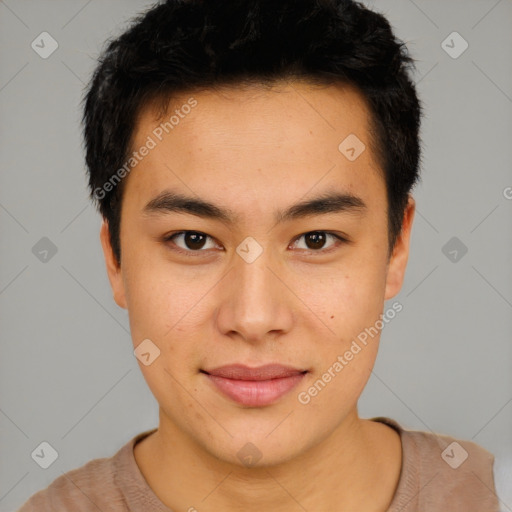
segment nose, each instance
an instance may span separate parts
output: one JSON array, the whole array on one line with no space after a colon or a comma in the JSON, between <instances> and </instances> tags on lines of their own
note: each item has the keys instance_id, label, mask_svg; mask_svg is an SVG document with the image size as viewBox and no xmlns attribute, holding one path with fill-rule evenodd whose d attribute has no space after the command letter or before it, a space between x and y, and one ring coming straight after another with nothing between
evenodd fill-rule
<instances>
[{"instance_id":1,"label":"nose","mask_svg":"<svg viewBox=\"0 0 512 512\"><path fill-rule=\"evenodd\" d=\"M225 288L220 306L217 315L217 326L221 333L233 338L237 337L249 343L258 343L273 340L277 336L290 332L294 319L294 309L297 305L293 303L293 295L287 287L283 269L264 252L254 261L248 262L237 254L234 255L234 266L228 278L230 280Z\"/></svg>"}]
</instances>

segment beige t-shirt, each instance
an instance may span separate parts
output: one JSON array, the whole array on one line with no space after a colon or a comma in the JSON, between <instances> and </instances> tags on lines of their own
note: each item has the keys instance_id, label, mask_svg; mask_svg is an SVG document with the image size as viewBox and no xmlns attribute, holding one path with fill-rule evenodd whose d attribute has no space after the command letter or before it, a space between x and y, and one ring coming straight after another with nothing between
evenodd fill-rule
<instances>
[{"instance_id":1,"label":"beige t-shirt","mask_svg":"<svg viewBox=\"0 0 512 512\"><path fill-rule=\"evenodd\" d=\"M389 425L400 434L402 445L402 468L396 492L387 512L499 512L499 501L496 496L493 472L494 456L474 442L458 440L448 436L404 429L394 420L384 417L371 419ZM45 489L33 495L17 512L128 512L173 512L159 500L148 484L137 466L133 451L135 444L156 429L138 434L110 458L94 459L81 467L70 471L57 478Z\"/></svg>"}]
</instances>

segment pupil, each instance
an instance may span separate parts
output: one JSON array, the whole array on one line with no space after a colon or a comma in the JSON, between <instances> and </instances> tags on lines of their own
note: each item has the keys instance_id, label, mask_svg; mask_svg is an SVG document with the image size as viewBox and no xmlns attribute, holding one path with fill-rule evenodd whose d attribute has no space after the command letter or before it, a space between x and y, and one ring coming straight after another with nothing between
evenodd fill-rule
<instances>
[{"instance_id":1,"label":"pupil","mask_svg":"<svg viewBox=\"0 0 512 512\"><path fill-rule=\"evenodd\" d=\"M325 242L325 233L313 232L306 237L306 241L307 240L314 242L311 244L306 243L309 249L317 249L322 248Z\"/></svg>"},{"instance_id":2,"label":"pupil","mask_svg":"<svg viewBox=\"0 0 512 512\"><path fill-rule=\"evenodd\" d=\"M199 249L203 247L205 242L205 238L202 234L194 232L190 232L192 233L186 233L185 236L185 240L186 244L189 249Z\"/></svg>"}]
</instances>

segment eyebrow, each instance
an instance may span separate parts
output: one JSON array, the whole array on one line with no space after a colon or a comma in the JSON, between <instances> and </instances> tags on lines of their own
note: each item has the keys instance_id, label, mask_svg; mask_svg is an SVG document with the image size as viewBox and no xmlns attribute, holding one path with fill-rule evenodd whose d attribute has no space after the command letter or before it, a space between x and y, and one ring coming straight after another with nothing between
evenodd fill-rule
<instances>
[{"instance_id":1,"label":"eyebrow","mask_svg":"<svg viewBox=\"0 0 512 512\"><path fill-rule=\"evenodd\" d=\"M239 217L231 210L214 204L202 199L184 195L180 193L165 190L149 201L142 210L144 216L163 215L174 212L189 214L204 218L216 220L228 225L233 225ZM343 213L353 213L361 215L366 211L367 206L361 198L349 193L327 192L314 198L296 203L285 210L275 211L275 222L280 223L317 215Z\"/></svg>"}]
</instances>

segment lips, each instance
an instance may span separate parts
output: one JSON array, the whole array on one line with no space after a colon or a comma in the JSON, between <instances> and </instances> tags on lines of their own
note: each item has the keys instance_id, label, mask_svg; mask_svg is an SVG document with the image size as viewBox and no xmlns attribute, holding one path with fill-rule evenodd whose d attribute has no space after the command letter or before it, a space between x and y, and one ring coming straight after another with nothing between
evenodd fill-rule
<instances>
[{"instance_id":1,"label":"lips","mask_svg":"<svg viewBox=\"0 0 512 512\"><path fill-rule=\"evenodd\" d=\"M308 371L278 364L271 364L258 367L251 367L236 364L224 366L206 371L201 371L217 390L221 392L224 396L242 405L253 407L261 407L273 404L297 386Z\"/></svg>"}]
</instances>

